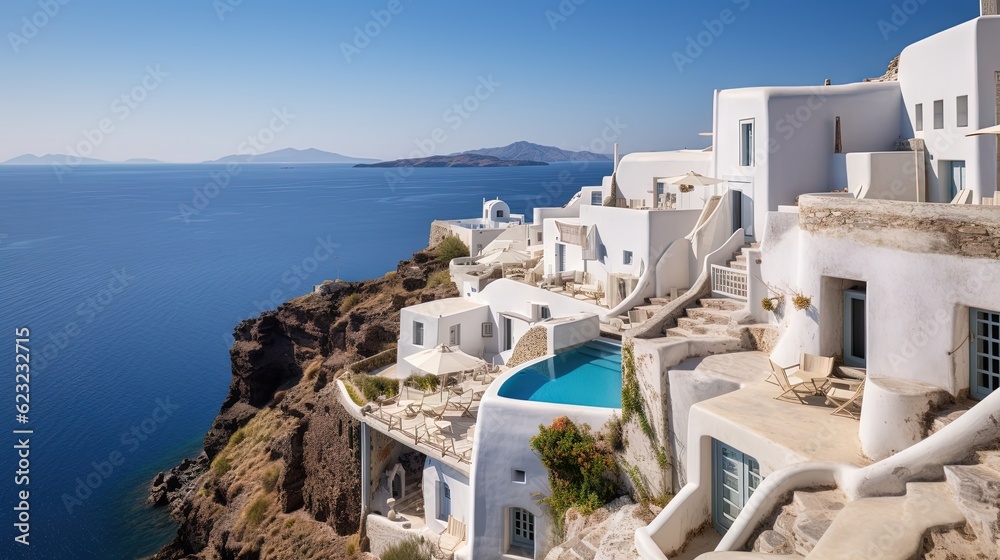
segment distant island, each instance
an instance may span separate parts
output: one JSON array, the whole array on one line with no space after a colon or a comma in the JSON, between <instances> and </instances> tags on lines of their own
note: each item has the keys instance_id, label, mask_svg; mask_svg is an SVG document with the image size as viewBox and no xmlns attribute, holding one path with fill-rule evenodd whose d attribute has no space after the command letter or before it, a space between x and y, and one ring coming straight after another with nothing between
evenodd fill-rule
<instances>
[{"instance_id":1,"label":"distant island","mask_svg":"<svg viewBox=\"0 0 1000 560\"><path fill-rule=\"evenodd\" d=\"M292 163L296 164L317 163L356 164L377 162L380 160L368 158L358 158L311 148L300 150L292 148L259 154L245 154L231 155L203 163Z\"/></svg>"},{"instance_id":2,"label":"distant island","mask_svg":"<svg viewBox=\"0 0 1000 560\"><path fill-rule=\"evenodd\" d=\"M595 153L587 151L570 151L551 146L546 146L524 141L518 141L506 146L466 151L460 154L467 154L491 156L509 160L524 160L550 163L561 162L577 162L582 161L611 162L612 158L608 155Z\"/></svg>"},{"instance_id":3,"label":"distant island","mask_svg":"<svg viewBox=\"0 0 1000 560\"><path fill-rule=\"evenodd\" d=\"M498 157L472 154L459 154L447 156L434 156L423 158L405 159L369 164L358 164L353 167L370 167L385 168L408 167L508 167L531 166L545 166L549 163L539 161L502 159Z\"/></svg>"},{"instance_id":4,"label":"distant island","mask_svg":"<svg viewBox=\"0 0 1000 560\"><path fill-rule=\"evenodd\" d=\"M109 164L113 162L90 158L83 158L61 154L46 154L41 156L37 156L33 154L25 154L3 162L2 165L69 165L67 164L79 165Z\"/></svg>"}]
</instances>

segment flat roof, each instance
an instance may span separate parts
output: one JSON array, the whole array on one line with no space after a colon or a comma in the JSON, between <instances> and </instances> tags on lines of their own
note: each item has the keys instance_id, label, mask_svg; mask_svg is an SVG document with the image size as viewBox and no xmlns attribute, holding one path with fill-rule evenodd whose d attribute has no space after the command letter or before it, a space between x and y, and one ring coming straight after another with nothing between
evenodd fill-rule
<instances>
[{"instance_id":1,"label":"flat roof","mask_svg":"<svg viewBox=\"0 0 1000 560\"><path fill-rule=\"evenodd\" d=\"M441 317L454 315L468 311L484 308L488 308L488 305L460 297L455 297L431 301L407 307L405 310L427 316L437 316Z\"/></svg>"}]
</instances>

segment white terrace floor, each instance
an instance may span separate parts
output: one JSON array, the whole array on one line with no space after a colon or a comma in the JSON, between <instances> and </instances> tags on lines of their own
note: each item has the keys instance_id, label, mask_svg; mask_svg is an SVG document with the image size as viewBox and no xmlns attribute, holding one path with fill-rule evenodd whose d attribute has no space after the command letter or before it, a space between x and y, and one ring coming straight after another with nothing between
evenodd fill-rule
<instances>
[{"instance_id":1,"label":"white terrace floor","mask_svg":"<svg viewBox=\"0 0 1000 560\"><path fill-rule=\"evenodd\" d=\"M822 396L807 397L805 405L793 400L775 400L781 391L778 386L766 381L771 371L767 354L759 352L741 352L689 359L671 369L672 373L727 380L742 385L741 389L697 403L695 408L735 431L745 434L752 434L788 450L792 457L801 461L831 461L863 466L872 463L862 452L858 433L859 421L831 414L833 407L826 405Z\"/></svg>"}]
</instances>

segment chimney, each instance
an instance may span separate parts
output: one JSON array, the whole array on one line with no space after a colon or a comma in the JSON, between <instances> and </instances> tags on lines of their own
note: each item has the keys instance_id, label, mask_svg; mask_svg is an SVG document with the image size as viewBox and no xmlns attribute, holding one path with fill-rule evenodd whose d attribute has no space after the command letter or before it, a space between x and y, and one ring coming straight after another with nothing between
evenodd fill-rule
<instances>
[{"instance_id":1,"label":"chimney","mask_svg":"<svg viewBox=\"0 0 1000 560\"><path fill-rule=\"evenodd\" d=\"M614 147L614 161L613 172L616 172L617 170L618 165L619 161L619 144L615 142Z\"/></svg>"},{"instance_id":2,"label":"chimney","mask_svg":"<svg viewBox=\"0 0 1000 560\"><path fill-rule=\"evenodd\" d=\"M1000 15L1000 8L998 0L981 0L981 16Z\"/></svg>"}]
</instances>

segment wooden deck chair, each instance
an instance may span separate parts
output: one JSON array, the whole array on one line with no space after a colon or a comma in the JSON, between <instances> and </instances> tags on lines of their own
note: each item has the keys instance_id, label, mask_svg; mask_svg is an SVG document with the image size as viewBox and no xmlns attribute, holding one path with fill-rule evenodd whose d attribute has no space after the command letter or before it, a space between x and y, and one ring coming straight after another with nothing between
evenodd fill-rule
<instances>
[{"instance_id":1,"label":"wooden deck chair","mask_svg":"<svg viewBox=\"0 0 1000 560\"><path fill-rule=\"evenodd\" d=\"M442 552L448 554L453 554L461 545L465 541L466 535L466 524L450 515L449 514L447 527L440 534L438 545Z\"/></svg>"},{"instance_id":2,"label":"wooden deck chair","mask_svg":"<svg viewBox=\"0 0 1000 560\"><path fill-rule=\"evenodd\" d=\"M421 412L426 416L436 419L442 419L448 407L448 400L440 404L434 405L424 404L421 408Z\"/></svg>"},{"instance_id":3,"label":"wooden deck chair","mask_svg":"<svg viewBox=\"0 0 1000 560\"><path fill-rule=\"evenodd\" d=\"M856 390L845 389L831 386L824 391L827 404L838 407L830 414L834 415L848 417L855 419L860 419L861 408L866 380L862 380Z\"/></svg>"},{"instance_id":4,"label":"wooden deck chair","mask_svg":"<svg viewBox=\"0 0 1000 560\"><path fill-rule=\"evenodd\" d=\"M453 455L458 456L454 448L454 442L452 438L445 436L441 429L433 418L425 416L423 426L424 437L420 437L420 425L415 431L416 435L414 440L418 441L422 440L427 444L440 450L443 456L450 448Z\"/></svg>"},{"instance_id":5,"label":"wooden deck chair","mask_svg":"<svg viewBox=\"0 0 1000 560\"><path fill-rule=\"evenodd\" d=\"M471 407L474 401L474 392L470 389L465 391L459 396L448 401L447 406L450 409L458 411L464 416L474 418L470 410Z\"/></svg>"},{"instance_id":6,"label":"wooden deck chair","mask_svg":"<svg viewBox=\"0 0 1000 560\"><path fill-rule=\"evenodd\" d=\"M814 394L814 388L811 380L807 382L801 381L792 382L787 375L785 369L774 362L769 360L772 368L772 375L782 391L779 395L773 398L780 400L786 398L790 395L795 397L801 404L806 404L803 399L803 395L807 396Z\"/></svg>"}]
</instances>

